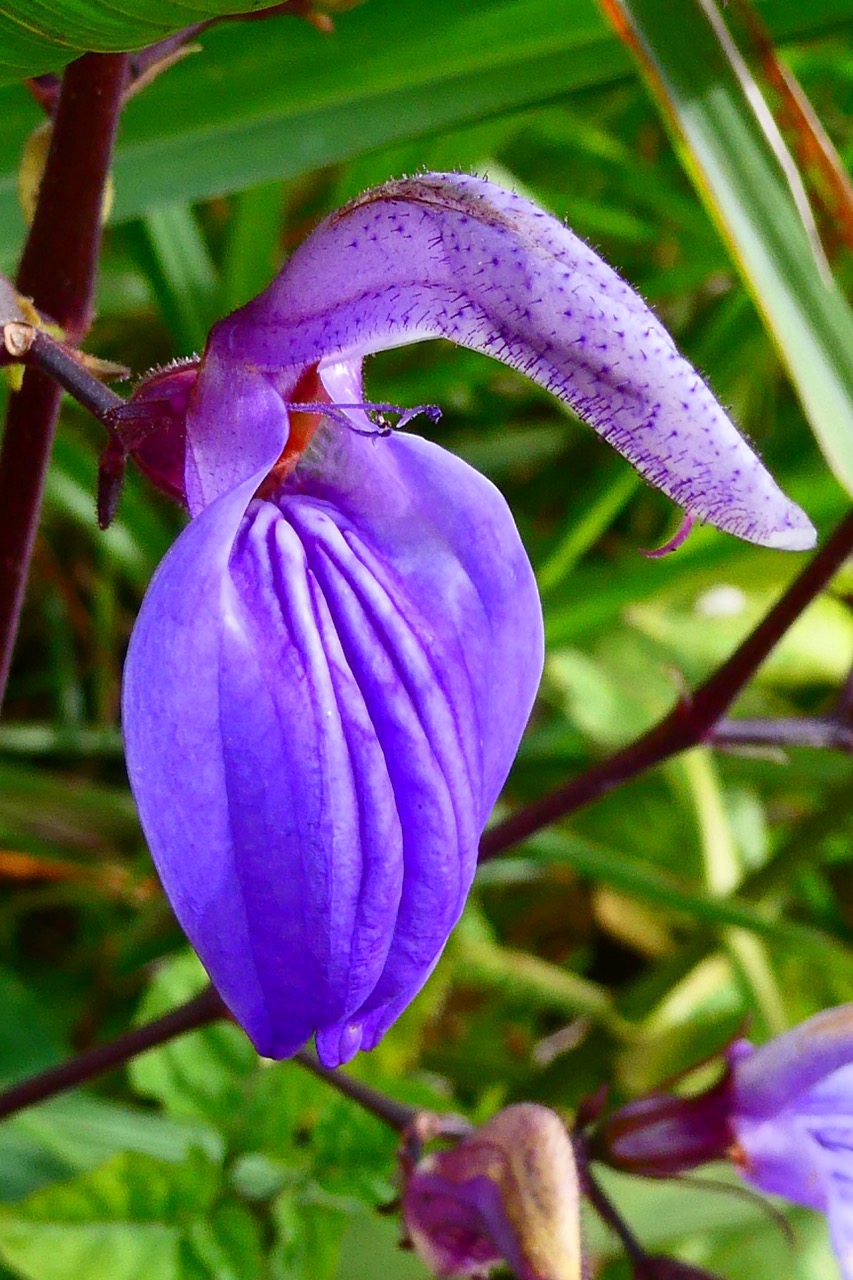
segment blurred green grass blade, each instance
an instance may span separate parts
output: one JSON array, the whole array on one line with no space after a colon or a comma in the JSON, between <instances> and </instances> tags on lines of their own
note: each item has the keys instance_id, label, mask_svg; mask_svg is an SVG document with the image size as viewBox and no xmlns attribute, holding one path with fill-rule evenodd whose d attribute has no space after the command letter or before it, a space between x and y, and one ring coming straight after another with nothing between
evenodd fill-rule
<instances>
[{"instance_id":1,"label":"blurred green grass blade","mask_svg":"<svg viewBox=\"0 0 853 1280\"><path fill-rule=\"evenodd\" d=\"M189 355L203 351L208 332L217 315L219 279L204 238L192 211L187 205L170 203L150 210L132 231L130 239L144 271L151 281L152 289L178 347L178 354Z\"/></svg>"},{"instance_id":2,"label":"blurred green grass blade","mask_svg":"<svg viewBox=\"0 0 853 1280\"><path fill-rule=\"evenodd\" d=\"M674 762L671 771L678 773L687 786L695 812L703 855L705 881L709 893L722 897L738 888L743 877L743 866L732 828L719 775L711 752L706 748L696 748ZM760 1019L757 1034L764 1038L783 1032L788 1024L783 997L775 974L769 949L765 941L744 930L734 928L723 931L723 945L737 976L745 988Z\"/></svg>"},{"instance_id":3,"label":"blurred green grass blade","mask_svg":"<svg viewBox=\"0 0 853 1280\"><path fill-rule=\"evenodd\" d=\"M58 725L43 721L12 722L7 721L0 726L0 752L13 756L67 755L81 758L94 757L120 758L123 751L122 738L119 730L114 727L81 725Z\"/></svg>"},{"instance_id":4,"label":"blurred green grass blade","mask_svg":"<svg viewBox=\"0 0 853 1280\"><path fill-rule=\"evenodd\" d=\"M630 74L629 56L606 26L594 0L481 0L475 5L460 5L457 0L435 0L429 5L404 5L395 0L372 0L337 17L335 35L326 37L304 24L287 20L227 25L204 34L204 52L173 68L128 104L120 132L114 172L116 189L115 221L125 221L167 202L191 201L301 174L389 146L550 101L560 101L573 90L604 85ZM23 140L39 121L39 112L20 86L0 87L0 258L9 256L24 233L16 196L16 175ZM853 20L847 0L817 0L805 12L797 0L774 0L763 9L775 37L825 31Z\"/></svg>"},{"instance_id":5,"label":"blurred green grass blade","mask_svg":"<svg viewBox=\"0 0 853 1280\"><path fill-rule=\"evenodd\" d=\"M728 926L739 927L768 940L798 948L803 958L817 964L831 963L841 967L853 980L853 959L842 941L807 925L779 918L743 899L732 896L721 898L685 886L673 877L618 851L590 841L575 833L552 830L538 834L525 844L534 858L571 866L576 873L610 886L640 901L691 917L697 924L716 929ZM478 877L479 883L489 883L488 863Z\"/></svg>"},{"instance_id":6,"label":"blurred green grass blade","mask_svg":"<svg viewBox=\"0 0 853 1280\"><path fill-rule=\"evenodd\" d=\"M279 265L280 251L279 245L285 192L283 183L275 181L247 189L235 197L223 267L221 286L221 312L226 313L243 305L268 285Z\"/></svg>"},{"instance_id":7,"label":"blurred green grass blade","mask_svg":"<svg viewBox=\"0 0 853 1280\"><path fill-rule=\"evenodd\" d=\"M590 476L582 509L567 518L566 527L560 539L536 573L541 593L546 594L567 578L581 557L597 542L642 483L637 473L624 467L619 459L604 459L597 471Z\"/></svg>"},{"instance_id":8,"label":"blurred green grass blade","mask_svg":"<svg viewBox=\"0 0 853 1280\"><path fill-rule=\"evenodd\" d=\"M683 0L676 23L668 6L657 0L605 0L630 30L629 40L684 157L685 164L702 197L729 244L740 271L773 336L821 448L840 483L853 493L853 314L837 286L825 279L790 188L749 95L761 93L756 83L745 85L721 44L703 0Z\"/></svg>"}]
</instances>

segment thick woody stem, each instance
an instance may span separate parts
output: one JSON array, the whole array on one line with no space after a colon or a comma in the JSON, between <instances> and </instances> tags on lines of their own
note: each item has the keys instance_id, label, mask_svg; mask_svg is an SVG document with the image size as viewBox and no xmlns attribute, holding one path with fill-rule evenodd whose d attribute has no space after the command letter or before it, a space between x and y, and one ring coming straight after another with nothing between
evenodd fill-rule
<instances>
[{"instance_id":1,"label":"thick woody stem","mask_svg":"<svg viewBox=\"0 0 853 1280\"><path fill-rule=\"evenodd\" d=\"M89 326L101 236L101 212L127 69L127 54L86 55L70 65L65 73L53 129L52 139L33 223L25 246L17 278L18 292L33 299L37 308L61 326L72 343L81 340ZM58 384L33 368L25 373L22 390L12 397L0 451L0 681L0 703L5 691L34 542L61 394Z\"/></svg>"}]
</instances>

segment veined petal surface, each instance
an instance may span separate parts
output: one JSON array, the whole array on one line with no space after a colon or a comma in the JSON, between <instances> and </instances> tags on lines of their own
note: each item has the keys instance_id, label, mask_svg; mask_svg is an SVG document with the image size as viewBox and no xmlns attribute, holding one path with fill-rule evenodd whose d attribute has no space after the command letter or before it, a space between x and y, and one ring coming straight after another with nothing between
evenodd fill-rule
<instances>
[{"instance_id":1,"label":"veined petal surface","mask_svg":"<svg viewBox=\"0 0 853 1280\"><path fill-rule=\"evenodd\" d=\"M478 839L511 764L535 695L542 666L542 621L532 573L505 502L489 482L440 448L414 437L367 438L327 422L289 480L268 501L252 497L256 479L218 497L193 520L159 569L140 614L125 670L125 723L129 770L153 855L175 911L225 1000L263 1054L287 1057L315 1033L321 1057L331 1066L373 1046L427 978L463 905L475 870Z\"/></svg>"},{"instance_id":2,"label":"veined petal surface","mask_svg":"<svg viewBox=\"0 0 853 1280\"><path fill-rule=\"evenodd\" d=\"M844 1280L853 1280L853 1063L837 1070L774 1115L762 1118L751 1116L736 1117L735 1127L745 1175L759 1189L825 1213L828 1217L833 1246Z\"/></svg>"}]
</instances>

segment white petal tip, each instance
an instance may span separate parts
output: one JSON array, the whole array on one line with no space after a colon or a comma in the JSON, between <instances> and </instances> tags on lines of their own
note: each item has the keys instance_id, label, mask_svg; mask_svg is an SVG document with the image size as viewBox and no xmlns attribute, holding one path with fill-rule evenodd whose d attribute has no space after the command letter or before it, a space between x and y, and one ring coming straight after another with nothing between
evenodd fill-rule
<instances>
[{"instance_id":1,"label":"white petal tip","mask_svg":"<svg viewBox=\"0 0 853 1280\"><path fill-rule=\"evenodd\" d=\"M803 514L796 524L777 530L761 538L761 544L769 548L789 551L808 551L815 547L817 540L817 534L815 528Z\"/></svg>"}]
</instances>

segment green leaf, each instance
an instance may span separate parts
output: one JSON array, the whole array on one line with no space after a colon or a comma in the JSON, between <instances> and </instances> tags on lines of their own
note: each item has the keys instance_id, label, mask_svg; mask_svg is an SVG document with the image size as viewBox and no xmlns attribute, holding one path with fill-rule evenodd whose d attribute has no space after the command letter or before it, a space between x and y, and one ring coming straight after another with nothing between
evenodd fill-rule
<instances>
[{"instance_id":1,"label":"green leaf","mask_svg":"<svg viewBox=\"0 0 853 1280\"><path fill-rule=\"evenodd\" d=\"M35 1280L179 1280L182 1242L198 1232L197 1221L207 1222L220 1185L220 1169L196 1151L184 1164L168 1164L140 1155L120 1155L93 1172L36 1192L12 1208L0 1210L0 1259L18 1275Z\"/></svg>"},{"instance_id":2,"label":"green leaf","mask_svg":"<svg viewBox=\"0 0 853 1280\"><path fill-rule=\"evenodd\" d=\"M259 1280L264 1267L260 1225L247 1207L232 1199L215 1206L210 1216L192 1223L189 1230L189 1245L208 1275L220 1280Z\"/></svg>"},{"instance_id":3,"label":"green leaf","mask_svg":"<svg viewBox=\"0 0 853 1280\"><path fill-rule=\"evenodd\" d=\"M49 3L17 3L5 8L0 17L0 78L7 81L59 68L85 51L120 51L148 45L191 24L228 14L250 12L260 7L258 0L197 0L190 4L177 0L137 0L130 9L120 9L105 0L53 0Z\"/></svg>"},{"instance_id":4,"label":"green leaf","mask_svg":"<svg viewBox=\"0 0 853 1280\"><path fill-rule=\"evenodd\" d=\"M245 1036L236 1026L224 1021L182 1036L133 1060L130 1069L131 1081L139 1093L160 1100L174 1114L210 1121L225 1128L240 1118L244 1083L258 1067L257 1055ZM185 952L168 960L158 971L141 1005L138 1020L145 1022L162 1015L196 995L208 983L204 970L193 953Z\"/></svg>"},{"instance_id":5,"label":"green leaf","mask_svg":"<svg viewBox=\"0 0 853 1280\"><path fill-rule=\"evenodd\" d=\"M776 343L822 451L839 481L853 493L853 314L838 286L826 277L757 106L762 94L745 64L736 62L718 10L700 0L684 0L675 23L667 7L656 0L617 0L632 31L641 67L682 152L685 166L729 244L738 267Z\"/></svg>"},{"instance_id":6,"label":"green leaf","mask_svg":"<svg viewBox=\"0 0 853 1280\"><path fill-rule=\"evenodd\" d=\"M342 1241L353 1216L351 1208L315 1192L298 1195L283 1193L274 1204L273 1213L277 1228L277 1239L272 1255L273 1266L277 1274L292 1280L335 1280L341 1261Z\"/></svg>"},{"instance_id":7,"label":"green leaf","mask_svg":"<svg viewBox=\"0 0 853 1280\"><path fill-rule=\"evenodd\" d=\"M34 1151L62 1162L68 1170L91 1170L119 1152L137 1152L155 1159L174 1162L184 1160L192 1149L204 1150L212 1159L218 1159L222 1152L222 1141L213 1129L81 1094L53 1098L37 1107L26 1109L7 1124L19 1135L28 1139Z\"/></svg>"},{"instance_id":8,"label":"green leaf","mask_svg":"<svg viewBox=\"0 0 853 1280\"><path fill-rule=\"evenodd\" d=\"M297 1064L280 1063L254 1073L243 1104L241 1142L245 1152L262 1153L285 1162L304 1188L316 1182L327 1194L358 1198L374 1204L389 1196L397 1138L386 1126L340 1095ZM411 1088L402 1088L399 1081L377 1080L375 1069L366 1073L370 1083L396 1097L410 1098ZM421 1088L417 1101L434 1106L435 1096Z\"/></svg>"}]
</instances>

